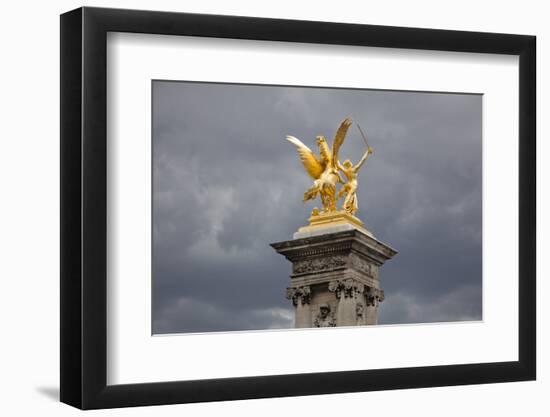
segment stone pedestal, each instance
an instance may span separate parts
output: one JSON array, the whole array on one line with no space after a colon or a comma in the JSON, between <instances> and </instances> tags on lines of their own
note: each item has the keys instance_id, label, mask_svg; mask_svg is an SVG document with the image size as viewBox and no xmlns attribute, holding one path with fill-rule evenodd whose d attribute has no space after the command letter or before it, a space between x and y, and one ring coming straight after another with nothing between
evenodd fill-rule
<instances>
[{"instance_id":1,"label":"stone pedestal","mask_svg":"<svg viewBox=\"0 0 550 417\"><path fill-rule=\"evenodd\" d=\"M291 282L287 292L287 298L291 300L296 308L295 327L325 327L367 325L377 324L379 303L384 300L384 293L380 286L379 269L385 262L397 253L394 249L377 240L371 233L355 224L350 223L305 229L297 232L294 239L270 244L276 251L286 257L292 264Z\"/></svg>"}]
</instances>

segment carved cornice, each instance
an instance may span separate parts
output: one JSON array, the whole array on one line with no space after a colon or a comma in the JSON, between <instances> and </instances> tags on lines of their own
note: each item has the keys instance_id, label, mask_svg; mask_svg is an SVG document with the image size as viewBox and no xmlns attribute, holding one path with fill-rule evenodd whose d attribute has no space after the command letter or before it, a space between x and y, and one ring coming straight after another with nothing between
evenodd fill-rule
<instances>
[{"instance_id":1,"label":"carved cornice","mask_svg":"<svg viewBox=\"0 0 550 417\"><path fill-rule=\"evenodd\" d=\"M398 252L372 237L368 236L357 230L351 230L321 235L275 243L270 244L277 252L283 255L292 262L295 262L309 258L315 257L339 255L349 255L355 252L360 256L370 260L379 266Z\"/></svg>"},{"instance_id":2,"label":"carved cornice","mask_svg":"<svg viewBox=\"0 0 550 417\"><path fill-rule=\"evenodd\" d=\"M341 241L343 242L331 243L330 242L330 246L319 245L315 246L316 245L311 245L305 244L306 247L311 248L307 251L304 251L304 253L311 253L313 254L330 252L337 251L346 251L351 249L352 243L351 241Z\"/></svg>"}]
</instances>

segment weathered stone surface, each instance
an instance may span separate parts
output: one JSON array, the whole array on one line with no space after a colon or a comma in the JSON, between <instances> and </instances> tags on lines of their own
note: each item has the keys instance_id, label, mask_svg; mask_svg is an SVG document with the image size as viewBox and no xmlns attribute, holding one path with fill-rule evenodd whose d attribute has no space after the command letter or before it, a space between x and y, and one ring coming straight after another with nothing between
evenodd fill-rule
<instances>
[{"instance_id":1,"label":"weathered stone surface","mask_svg":"<svg viewBox=\"0 0 550 417\"><path fill-rule=\"evenodd\" d=\"M380 289L379 267L396 254L395 250L379 241L373 236L358 229L351 229L331 233L319 234L271 244L276 251L286 257L292 264L291 282L287 290L287 298L291 300L296 308L295 327L322 327L368 325L377 324L379 303L384 300L384 292Z\"/></svg>"},{"instance_id":2,"label":"weathered stone surface","mask_svg":"<svg viewBox=\"0 0 550 417\"><path fill-rule=\"evenodd\" d=\"M292 300L293 304L296 308L295 317L295 328L307 328L312 327L310 302L311 298L311 290L309 286L301 286L299 287L293 287L287 288L287 298Z\"/></svg>"}]
</instances>

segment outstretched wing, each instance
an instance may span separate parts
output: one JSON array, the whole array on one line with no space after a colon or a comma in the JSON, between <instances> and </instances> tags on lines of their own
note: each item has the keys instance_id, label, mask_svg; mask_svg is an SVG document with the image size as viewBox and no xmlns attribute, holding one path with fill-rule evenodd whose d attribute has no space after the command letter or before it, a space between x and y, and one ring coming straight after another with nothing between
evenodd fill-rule
<instances>
[{"instance_id":1,"label":"outstretched wing","mask_svg":"<svg viewBox=\"0 0 550 417\"><path fill-rule=\"evenodd\" d=\"M291 136L287 136L286 139L290 142L294 144L297 148L300 158L305 168L309 175L315 179L318 179L321 175L324 169L323 165L317 158L313 153L309 147L308 147L295 137Z\"/></svg>"},{"instance_id":2,"label":"outstretched wing","mask_svg":"<svg viewBox=\"0 0 550 417\"><path fill-rule=\"evenodd\" d=\"M348 117L342 121L337 131L333 141L332 148L332 156L331 163L335 169L337 168L338 160L338 156L339 150L344 141L346 135L348 130L352 123L351 119Z\"/></svg>"}]
</instances>

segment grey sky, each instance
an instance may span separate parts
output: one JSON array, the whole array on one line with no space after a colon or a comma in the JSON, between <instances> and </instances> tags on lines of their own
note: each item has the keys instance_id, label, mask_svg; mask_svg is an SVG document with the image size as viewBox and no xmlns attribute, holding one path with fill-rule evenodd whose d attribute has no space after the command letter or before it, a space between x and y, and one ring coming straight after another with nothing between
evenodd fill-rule
<instances>
[{"instance_id":1,"label":"grey sky","mask_svg":"<svg viewBox=\"0 0 550 417\"><path fill-rule=\"evenodd\" d=\"M451 94L153 81L153 333L161 333L283 328L292 326L293 307L284 294L289 282L290 264L268 245L272 242L287 240L303 224L315 203L302 204L302 194L312 184L299 161L295 148L284 139L287 133L297 137L313 149L317 133L332 138L341 120L348 115L363 126L375 151L360 173L357 214L377 237L400 252L381 269L381 283L387 298L381 305L379 323L387 324L481 319L481 174L481 95ZM341 151L341 157L357 161L365 150L356 126L352 126Z\"/></svg>"}]
</instances>

